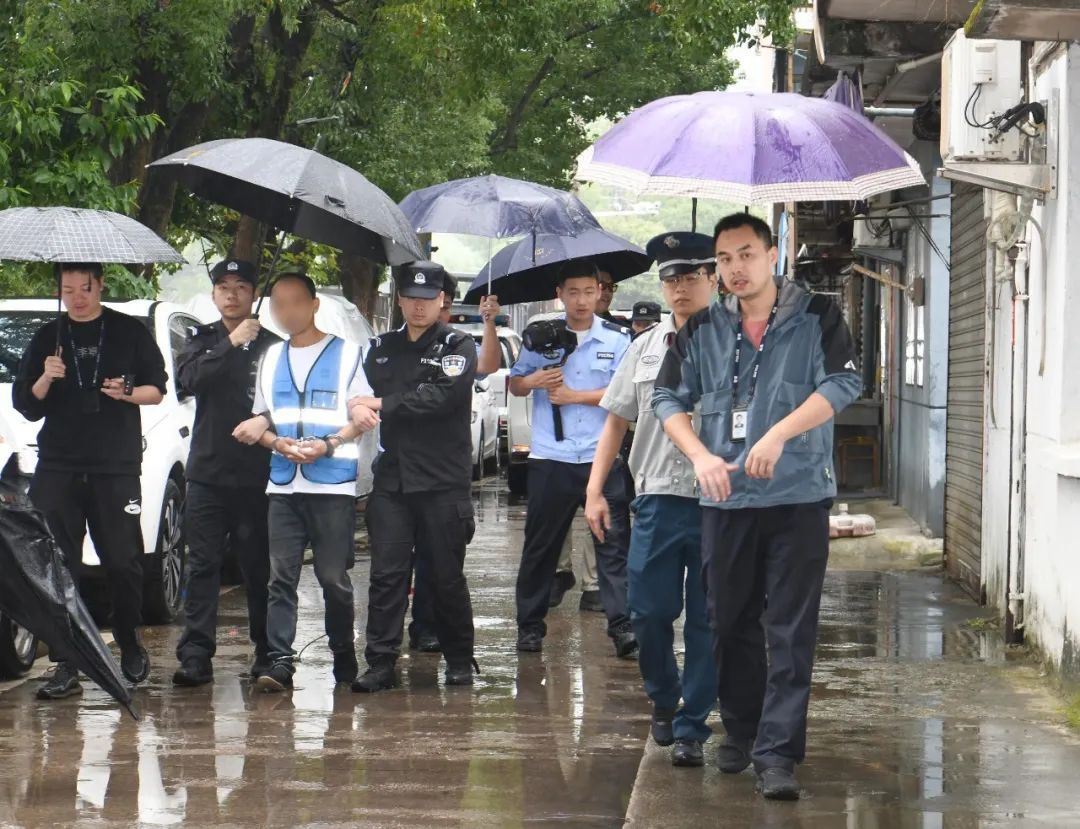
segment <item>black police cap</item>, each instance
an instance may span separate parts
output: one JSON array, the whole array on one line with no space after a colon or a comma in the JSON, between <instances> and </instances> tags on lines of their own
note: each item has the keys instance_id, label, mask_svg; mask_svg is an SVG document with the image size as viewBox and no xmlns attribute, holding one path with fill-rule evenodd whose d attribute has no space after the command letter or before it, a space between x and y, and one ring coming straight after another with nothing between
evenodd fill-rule
<instances>
[{"instance_id":1,"label":"black police cap","mask_svg":"<svg viewBox=\"0 0 1080 829\"><path fill-rule=\"evenodd\" d=\"M712 238L704 234L692 232L671 232L658 235L649 241L645 251L657 262L660 278L691 272L704 265L715 268L715 254Z\"/></svg>"},{"instance_id":2,"label":"black police cap","mask_svg":"<svg viewBox=\"0 0 1080 829\"><path fill-rule=\"evenodd\" d=\"M402 266L397 279L397 288L399 295L408 298L431 299L437 298L440 293L444 291L446 284L446 272L442 265L426 260L418 260Z\"/></svg>"},{"instance_id":3,"label":"black police cap","mask_svg":"<svg viewBox=\"0 0 1080 829\"><path fill-rule=\"evenodd\" d=\"M631 320L635 322L642 321L659 322L661 319L661 307L658 303L649 301L643 301L633 304Z\"/></svg>"},{"instance_id":4,"label":"black police cap","mask_svg":"<svg viewBox=\"0 0 1080 829\"><path fill-rule=\"evenodd\" d=\"M236 277L248 282L253 285L257 285L257 271L255 265L249 261L232 258L227 258L217 263L210 271L211 281L215 284L225 278L230 277Z\"/></svg>"}]
</instances>

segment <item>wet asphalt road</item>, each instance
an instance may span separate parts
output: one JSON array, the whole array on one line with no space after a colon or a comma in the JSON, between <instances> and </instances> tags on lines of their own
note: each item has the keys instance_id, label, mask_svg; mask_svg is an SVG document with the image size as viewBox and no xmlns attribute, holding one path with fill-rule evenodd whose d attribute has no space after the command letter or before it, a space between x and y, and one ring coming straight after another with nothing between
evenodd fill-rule
<instances>
[{"instance_id":1,"label":"wet asphalt road","mask_svg":"<svg viewBox=\"0 0 1080 829\"><path fill-rule=\"evenodd\" d=\"M492 478L476 489L478 530L466 563L476 617L480 676L474 689L443 688L438 655L408 655L400 661L404 688L369 697L334 688L322 630L321 599L309 566L303 574L297 647L307 643L292 695L261 695L239 676L250 660L241 590L223 596L215 684L199 689L175 689L170 685L177 628L152 628L144 635L155 666L150 680L135 693L142 720L134 722L90 684L83 697L49 704L34 701L34 678L0 692L0 825L32 827L231 826L514 827L523 825L681 827L887 827L1080 826L1080 736L1066 730L1059 702L1029 664L1006 661L993 633L973 631L966 623L984 614L935 572L869 569L865 560L834 554L823 606L821 638L811 709L810 756L799 774L809 793L799 804L765 804L754 795L751 775L724 778L713 769L672 769L666 751L647 742L649 705L640 689L636 664L615 659L600 615L579 613L575 590L552 616L544 654L518 656L514 649L513 586L525 511ZM358 649L361 653L368 567L362 555L353 574L358 600Z\"/></svg>"}]
</instances>

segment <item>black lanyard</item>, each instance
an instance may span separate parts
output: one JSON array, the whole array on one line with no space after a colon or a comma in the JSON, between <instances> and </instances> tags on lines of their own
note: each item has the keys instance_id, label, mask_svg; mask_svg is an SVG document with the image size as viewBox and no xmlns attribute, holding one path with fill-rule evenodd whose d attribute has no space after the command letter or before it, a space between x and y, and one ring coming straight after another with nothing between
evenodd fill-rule
<instances>
[{"instance_id":1,"label":"black lanyard","mask_svg":"<svg viewBox=\"0 0 1080 829\"><path fill-rule=\"evenodd\" d=\"M95 361L92 383L89 389L97 389L99 382L99 374L101 363L105 326L104 316L102 316L101 321L98 346ZM83 390L89 387L84 386L81 372L77 346L75 342L69 319L68 332L72 350L72 356L79 390Z\"/></svg>"},{"instance_id":2,"label":"black lanyard","mask_svg":"<svg viewBox=\"0 0 1080 829\"><path fill-rule=\"evenodd\" d=\"M760 366L766 343L766 338L773 325L778 311L779 299L779 294L770 313L764 330L757 348L758 357L754 364L748 389L748 395L744 404L749 405L755 393ZM743 338L743 329L741 311L738 320L733 362L733 403L738 404L738 392L740 377L741 346Z\"/></svg>"}]
</instances>

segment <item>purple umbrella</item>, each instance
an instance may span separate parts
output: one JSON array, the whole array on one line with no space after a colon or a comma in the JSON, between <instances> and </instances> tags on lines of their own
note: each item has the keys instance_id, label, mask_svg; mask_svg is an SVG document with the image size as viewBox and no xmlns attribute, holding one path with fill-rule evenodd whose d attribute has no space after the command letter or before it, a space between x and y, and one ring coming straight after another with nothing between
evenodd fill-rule
<instances>
[{"instance_id":1,"label":"purple umbrella","mask_svg":"<svg viewBox=\"0 0 1080 829\"><path fill-rule=\"evenodd\" d=\"M860 76L858 71L854 72L854 77L849 76L846 72L841 71L837 79L825 92L822 97L825 100L833 101L849 108L863 115L863 99Z\"/></svg>"},{"instance_id":2,"label":"purple umbrella","mask_svg":"<svg viewBox=\"0 0 1080 829\"><path fill-rule=\"evenodd\" d=\"M926 184L916 162L862 114L837 103L790 93L701 92L659 99L631 113L579 156L577 178L654 194L722 199L744 204L789 201L858 200L893 189Z\"/></svg>"}]
</instances>

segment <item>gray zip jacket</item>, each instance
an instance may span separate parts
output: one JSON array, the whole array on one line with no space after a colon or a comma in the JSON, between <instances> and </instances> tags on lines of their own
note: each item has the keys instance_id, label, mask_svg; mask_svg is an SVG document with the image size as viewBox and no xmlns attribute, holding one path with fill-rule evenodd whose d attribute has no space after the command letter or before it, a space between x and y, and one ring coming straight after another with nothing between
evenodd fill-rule
<instances>
[{"instance_id":1,"label":"gray zip jacket","mask_svg":"<svg viewBox=\"0 0 1080 829\"><path fill-rule=\"evenodd\" d=\"M826 296L812 295L792 282L782 283L777 316L766 334L763 354L744 335L740 355L739 400L733 400L732 386L734 350L740 318L737 298L730 296L693 316L681 329L662 363L652 400L655 413L662 423L676 413L689 413L700 403L700 438L710 452L742 467L750 448L774 425L786 417L816 392L825 397L837 413L858 398L862 384L855 362L853 341L838 306ZM833 420L788 441L771 480L750 479L741 468L731 474L732 495L723 503L701 497L702 506L735 509L819 502L836 496L836 485L833 470ZM734 405L745 404L755 364L760 359L756 390L749 409L746 441L734 442L731 438L731 416Z\"/></svg>"}]
</instances>

